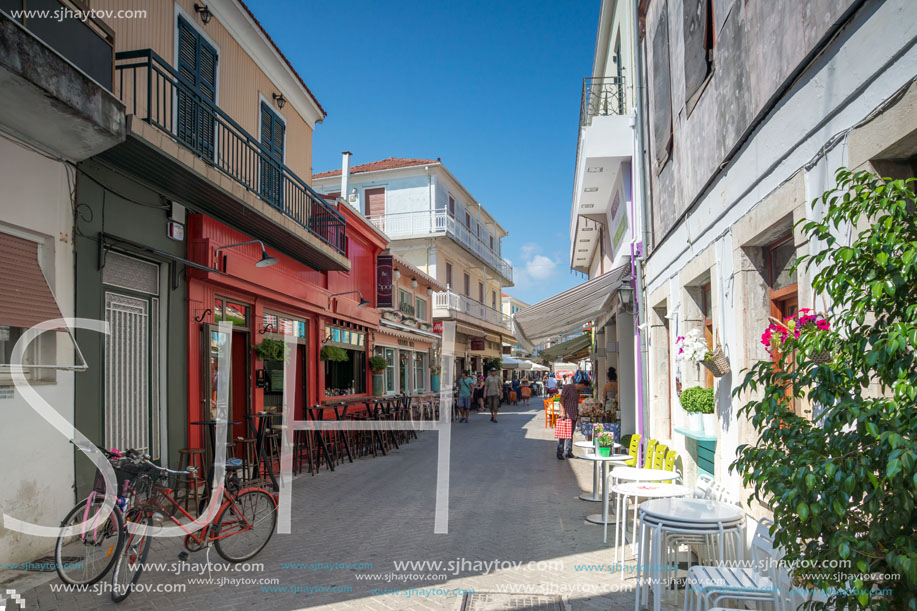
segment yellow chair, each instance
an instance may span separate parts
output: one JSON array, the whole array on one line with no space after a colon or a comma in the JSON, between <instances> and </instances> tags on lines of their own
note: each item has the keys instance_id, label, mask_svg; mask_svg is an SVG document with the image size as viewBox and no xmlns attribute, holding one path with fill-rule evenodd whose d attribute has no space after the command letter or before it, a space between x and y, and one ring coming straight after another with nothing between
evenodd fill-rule
<instances>
[{"instance_id":1,"label":"yellow chair","mask_svg":"<svg viewBox=\"0 0 917 611\"><path fill-rule=\"evenodd\" d=\"M657 469L663 469L665 462L666 456L668 451L668 447L663 444L656 444L656 451L652 466L652 468Z\"/></svg>"},{"instance_id":2,"label":"yellow chair","mask_svg":"<svg viewBox=\"0 0 917 611\"><path fill-rule=\"evenodd\" d=\"M653 466L655 451L658 441L654 439L650 439L647 443L644 458L644 468L652 468Z\"/></svg>"},{"instance_id":3,"label":"yellow chair","mask_svg":"<svg viewBox=\"0 0 917 611\"><path fill-rule=\"evenodd\" d=\"M553 403L550 399L543 400L545 412L545 428L549 428L550 424L551 416L550 414Z\"/></svg>"},{"instance_id":4,"label":"yellow chair","mask_svg":"<svg viewBox=\"0 0 917 611\"><path fill-rule=\"evenodd\" d=\"M675 450L669 450L667 454L665 459L664 470L673 472L677 473L676 467L676 463L678 459L678 452ZM666 483L674 483L675 480L670 480Z\"/></svg>"},{"instance_id":5,"label":"yellow chair","mask_svg":"<svg viewBox=\"0 0 917 611\"><path fill-rule=\"evenodd\" d=\"M630 459L624 462L625 465L633 467L637 465L638 456L641 443L641 435L635 434L631 436L629 449Z\"/></svg>"}]
</instances>

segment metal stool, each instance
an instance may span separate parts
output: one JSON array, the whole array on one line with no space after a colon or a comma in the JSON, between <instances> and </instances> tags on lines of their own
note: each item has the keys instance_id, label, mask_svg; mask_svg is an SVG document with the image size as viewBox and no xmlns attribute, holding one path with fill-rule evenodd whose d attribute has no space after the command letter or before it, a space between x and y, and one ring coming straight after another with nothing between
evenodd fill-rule
<instances>
[{"instance_id":1,"label":"metal stool","mask_svg":"<svg viewBox=\"0 0 917 611\"><path fill-rule=\"evenodd\" d=\"M199 506L200 498L199 488L203 482L200 478L205 477L204 466L204 450L199 448L185 448L179 450L179 458L178 471L184 471L191 467L197 467L197 472L193 475L181 475L178 479L177 486L184 490L184 509L188 509L188 502L193 498L193 505L191 506L195 512Z\"/></svg>"},{"instance_id":2,"label":"metal stool","mask_svg":"<svg viewBox=\"0 0 917 611\"><path fill-rule=\"evenodd\" d=\"M251 480L256 478L256 468L257 460L256 453L257 439L248 439L240 437L236 439L236 445L238 456L243 462L242 473L243 480Z\"/></svg>"}]
</instances>

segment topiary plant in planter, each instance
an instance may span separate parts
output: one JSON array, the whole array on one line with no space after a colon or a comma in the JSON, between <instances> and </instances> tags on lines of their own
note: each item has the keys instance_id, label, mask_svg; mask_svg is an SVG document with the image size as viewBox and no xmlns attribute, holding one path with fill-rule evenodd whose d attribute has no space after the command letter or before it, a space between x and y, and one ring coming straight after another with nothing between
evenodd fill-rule
<instances>
[{"instance_id":1,"label":"topiary plant in planter","mask_svg":"<svg viewBox=\"0 0 917 611\"><path fill-rule=\"evenodd\" d=\"M680 397L680 401L683 408L688 414L689 428L696 431L702 431L712 436L715 430L715 421L708 424L704 419L713 420L715 404L713 389L695 386L683 390Z\"/></svg>"},{"instance_id":2,"label":"topiary plant in planter","mask_svg":"<svg viewBox=\"0 0 917 611\"><path fill-rule=\"evenodd\" d=\"M266 338L260 343L252 347L258 359L262 361L286 361L289 356L289 351L286 347L283 341Z\"/></svg>"}]
</instances>

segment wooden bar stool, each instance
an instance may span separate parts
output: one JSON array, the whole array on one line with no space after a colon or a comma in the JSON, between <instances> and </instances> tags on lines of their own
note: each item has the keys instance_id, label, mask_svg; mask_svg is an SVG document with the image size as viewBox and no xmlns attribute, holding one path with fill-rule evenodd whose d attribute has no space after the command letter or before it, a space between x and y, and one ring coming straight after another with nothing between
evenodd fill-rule
<instances>
[{"instance_id":1,"label":"wooden bar stool","mask_svg":"<svg viewBox=\"0 0 917 611\"><path fill-rule=\"evenodd\" d=\"M236 439L237 457L243 461L242 476L243 480L252 480L256 478L257 459L256 452L257 440L253 438L249 439L240 437Z\"/></svg>"}]
</instances>

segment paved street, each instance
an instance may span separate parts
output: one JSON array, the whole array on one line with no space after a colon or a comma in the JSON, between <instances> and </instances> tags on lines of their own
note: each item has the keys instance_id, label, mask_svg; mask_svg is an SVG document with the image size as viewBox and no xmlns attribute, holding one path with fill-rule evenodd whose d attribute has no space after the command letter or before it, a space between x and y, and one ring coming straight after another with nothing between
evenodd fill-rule
<instances>
[{"instance_id":1,"label":"paved street","mask_svg":"<svg viewBox=\"0 0 917 611\"><path fill-rule=\"evenodd\" d=\"M278 586L301 591L271 592L260 584L189 584L189 579L204 577L189 570L177 575L168 571L144 573L141 584L188 584L186 593L134 593L120 609L454 609L462 597L450 591L458 588L491 593L502 587L531 586L533 593L566 594L571 610L633 608L632 579L622 581L617 574L578 570L577 566L612 562L610 550L601 543L601 528L583 520L599 506L576 499L579 493L591 489L591 466L581 461L557 461L551 431L544 428L541 409L508 408L495 426L484 413L474 415L470 424L453 424L449 534L433 535L437 434L424 432L419 439L385 457L358 460L335 471L300 477L294 484L293 535L275 535L265 550L253 560L263 563L263 570L211 573L214 580L278 578ZM108 595L53 593L48 584L26 593L27 608L52 609L115 609ZM155 542L148 562L175 562L181 544L173 540ZM439 570L428 568L396 568L395 561L440 561L454 564ZM522 563L523 568L489 570L474 562ZM365 569L325 568L335 563L365 564ZM204 553L191 555L190 563L204 563ZM373 594L373 590L404 591L399 594ZM303 568L283 568L283 563L302 563ZM325 587L348 591L324 592ZM213 552L212 562L223 561Z\"/></svg>"}]
</instances>

